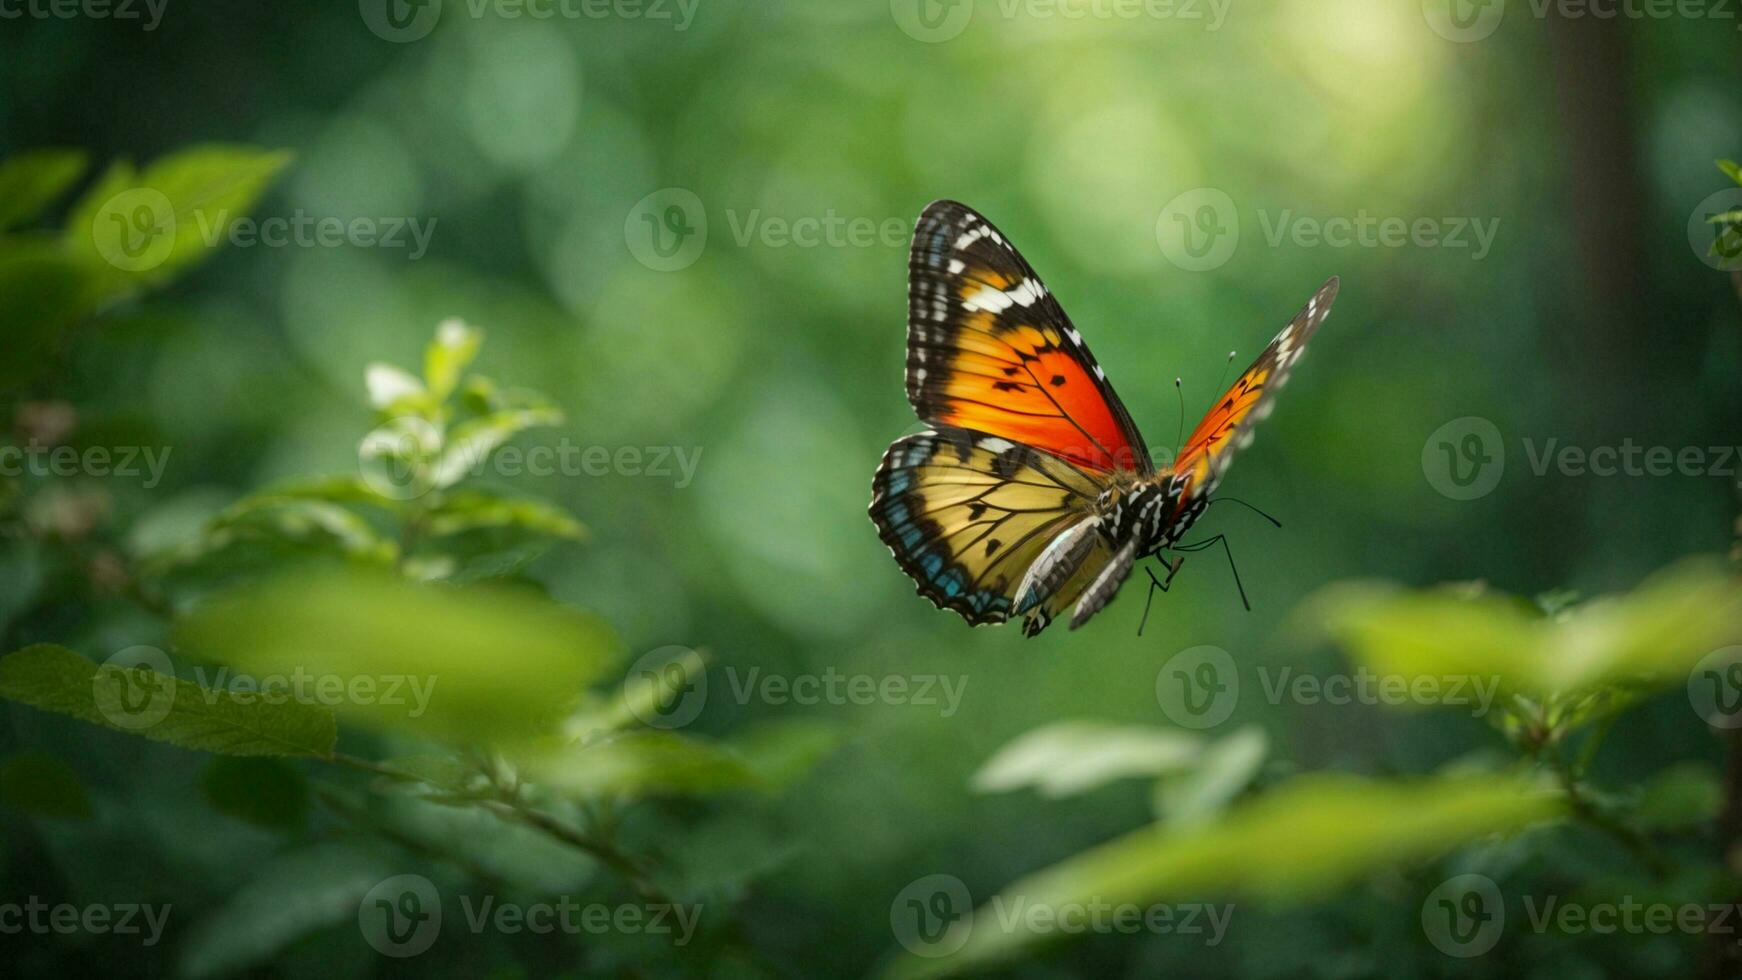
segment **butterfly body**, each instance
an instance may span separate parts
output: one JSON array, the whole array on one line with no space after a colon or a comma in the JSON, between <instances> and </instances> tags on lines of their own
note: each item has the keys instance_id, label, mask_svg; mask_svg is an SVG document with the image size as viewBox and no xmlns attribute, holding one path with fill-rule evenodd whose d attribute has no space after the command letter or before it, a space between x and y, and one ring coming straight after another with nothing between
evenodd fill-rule
<instances>
[{"instance_id":1,"label":"butterfly body","mask_svg":"<svg viewBox=\"0 0 1742 980\"><path fill-rule=\"evenodd\" d=\"M1338 282L1330 280L1222 397L1166 466L1155 467L1138 430L1074 326L1033 269L989 221L961 204L944 200L928 206L920 217L910 254L907 395L917 414L933 428L892 443L874 478L870 516L893 556L926 598L977 625L1023 616L1025 635L1035 635L1074 602L1070 625L1079 626L1109 603L1138 560L1175 546L1202 513L1234 450L1250 440L1252 424L1269 412L1271 398L1330 307Z\"/></svg>"}]
</instances>

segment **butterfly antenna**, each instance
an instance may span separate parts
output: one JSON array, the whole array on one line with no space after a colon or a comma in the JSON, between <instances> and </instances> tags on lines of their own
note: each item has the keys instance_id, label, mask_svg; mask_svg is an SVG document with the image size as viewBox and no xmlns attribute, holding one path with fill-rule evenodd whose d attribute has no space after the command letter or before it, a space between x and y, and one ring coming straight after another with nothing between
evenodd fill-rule
<instances>
[{"instance_id":1,"label":"butterfly antenna","mask_svg":"<svg viewBox=\"0 0 1742 980\"><path fill-rule=\"evenodd\" d=\"M1253 505L1241 499L1225 496L1211 498L1209 504L1226 501L1240 504L1267 520L1276 528L1282 528L1280 521Z\"/></svg>"},{"instance_id":2,"label":"butterfly antenna","mask_svg":"<svg viewBox=\"0 0 1742 980\"><path fill-rule=\"evenodd\" d=\"M1218 398L1223 391L1227 373L1235 359L1237 351L1231 349L1225 363L1223 374L1220 377L1214 389L1214 393Z\"/></svg>"},{"instance_id":3,"label":"butterfly antenna","mask_svg":"<svg viewBox=\"0 0 1742 980\"><path fill-rule=\"evenodd\" d=\"M1183 444L1184 403L1182 378L1176 377L1175 381L1176 391L1178 398L1179 413L1178 418L1179 422L1177 430L1173 459L1176 463Z\"/></svg>"}]
</instances>

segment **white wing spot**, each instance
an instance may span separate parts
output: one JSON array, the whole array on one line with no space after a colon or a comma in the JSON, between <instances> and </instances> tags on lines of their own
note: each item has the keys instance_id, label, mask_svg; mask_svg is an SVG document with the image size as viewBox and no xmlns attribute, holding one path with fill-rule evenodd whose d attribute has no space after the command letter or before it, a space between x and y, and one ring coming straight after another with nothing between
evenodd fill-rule
<instances>
[{"instance_id":1,"label":"white wing spot","mask_svg":"<svg viewBox=\"0 0 1742 980\"><path fill-rule=\"evenodd\" d=\"M964 299L963 304L965 308L971 311L986 311L996 313L1001 312L1012 305L1013 299L1011 295L990 286L983 286L978 292Z\"/></svg>"}]
</instances>

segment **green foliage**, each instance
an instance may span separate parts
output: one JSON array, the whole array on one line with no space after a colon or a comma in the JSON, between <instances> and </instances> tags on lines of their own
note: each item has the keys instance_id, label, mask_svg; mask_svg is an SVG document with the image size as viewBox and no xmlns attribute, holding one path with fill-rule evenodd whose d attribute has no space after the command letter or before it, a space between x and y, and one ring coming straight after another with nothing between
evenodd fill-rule
<instances>
[{"instance_id":1,"label":"green foliage","mask_svg":"<svg viewBox=\"0 0 1742 980\"><path fill-rule=\"evenodd\" d=\"M0 697L91 723L189 749L233 756L290 756L331 757L337 731L332 713L321 707L293 701L274 702L222 689L210 689L156 672L148 667L99 666L65 647L41 644L0 657Z\"/></svg>"},{"instance_id":2,"label":"green foliage","mask_svg":"<svg viewBox=\"0 0 1742 980\"><path fill-rule=\"evenodd\" d=\"M1460 679L1490 679L1500 686L1505 727L1535 745L1555 742L1584 725L1611 716L1654 689L1683 684L1691 669L1713 650L1742 640L1742 583L1715 561L1691 561L1661 572L1626 596L1597 598L1549 615L1533 603L1488 592L1454 588L1418 591L1359 584L1336 587L1319 597L1311 613L1358 661L1381 674L1442 685Z\"/></svg>"},{"instance_id":3,"label":"green foliage","mask_svg":"<svg viewBox=\"0 0 1742 980\"><path fill-rule=\"evenodd\" d=\"M160 159L141 172L125 161L117 161L70 207L62 232L17 232L18 226L38 217L75 183L87 168L86 154L71 150L48 149L17 155L0 164L0 321L7 324L12 355L0 364L0 384L21 382L44 366L44 358L67 328L144 289L162 287L195 266L224 241L230 224L244 216L290 158L286 153L243 146L208 145L186 149Z\"/></svg>"},{"instance_id":4,"label":"green foliage","mask_svg":"<svg viewBox=\"0 0 1742 980\"><path fill-rule=\"evenodd\" d=\"M587 684L602 679L621 654L610 628L595 617L522 592L498 588L465 589L410 583L381 574L338 572L269 583L215 599L196 608L180 625L177 642L186 653L262 677L307 673L347 692L334 706L350 721L385 730L401 730L459 742L501 743L554 732Z\"/></svg>"},{"instance_id":5,"label":"green foliage","mask_svg":"<svg viewBox=\"0 0 1742 980\"><path fill-rule=\"evenodd\" d=\"M1089 791L1116 779L1137 776L1155 776L1184 769L1199 757L1207 740L1201 737L1171 730L1117 726L1088 722L1060 722L1029 732L1003 748L974 775L971 786L980 792L1000 792L1031 786L1047 797L1066 797Z\"/></svg>"},{"instance_id":6,"label":"green foliage","mask_svg":"<svg viewBox=\"0 0 1742 980\"><path fill-rule=\"evenodd\" d=\"M394 872L391 864L364 847L331 843L267 859L243 887L195 924L179 950L181 975L191 978L226 976L268 962L294 941L315 931L356 919L358 905L371 888Z\"/></svg>"},{"instance_id":7,"label":"green foliage","mask_svg":"<svg viewBox=\"0 0 1742 980\"><path fill-rule=\"evenodd\" d=\"M92 801L78 775L64 759L48 752L29 751L10 756L0 763L0 803L22 812L49 819L83 821L91 819L94 813Z\"/></svg>"},{"instance_id":8,"label":"green foliage","mask_svg":"<svg viewBox=\"0 0 1742 980\"><path fill-rule=\"evenodd\" d=\"M482 346L483 333L454 320L444 321L426 348L422 379L390 364L369 365L364 384L379 424L362 438L357 449L359 473L288 481L243 497L210 521L200 537L155 561L164 572L229 579L260 550L295 545L341 557L347 562L396 570L416 580L458 580L508 577L555 541L582 541L586 530L579 520L555 503L505 495L501 490L458 485L490 467L492 456L514 437L533 428L561 425L565 416L543 394L498 388L493 381L464 374Z\"/></svg>"},{"instance_id":9,"label":"green foliage","mask_svg":"<svg viewBox=\"0 0 1742 980\"><path fill-rule=\"evenodd\" d=\"M1055 908L1099 902L1113 904L1197 900L1214 895L1284 904L1318 897L1351 880L1397 863L1428 859L1473 838L1516 831L1562 812L1562 803L1555 792L1533 782L1496 778L1449 778L1396 784L1341 775L1317 775L1298 779L1228 813L1218 822L1174 829L1146 827L1011 883L970 920L951 927L968 933L957 953L936 959L906 958L890 970L890 976L908 978L952 975L1011 958L1024 947L1050 936L1032 931L1026 919L1013 928L997 921L996 903L1019 901ZM955 945L947 934L940 945Z\"/></svg>"},{"instance_id":10,"label":"green foliage","mask_svg":"<svg viewBox=\"0 0 1742 980\"><path fill-rule=\"evenodd\" d=\"M288 831L300 828L306 821L309 805L309 783L299 770L276 758L237 758L220 756L209 761L202 771L199 785L202 796L214 809L248 823L271 829Z\"/></svg>"},{"instance_id":11,"label":"green foliage","mask_svg":"<svg viewBox=\"0 0 1742 980\"><path fill-rule=\"evenodd\" d=\"M156 160L140 171L124 160L114 163L69 211L66 234L70 248L92 268L111 278L110 290L160 286L203 259L223 241L234 221L243 217L290 159L288 152L215 144L188 148Z\"/></svg>"},{"instance_id":12,"label":"green foliage","mask_svg":"<svg viewBox=\"0 0 1742 980\"><path fill-rule=\"evenodd\" d=\"M89 159L84 152L72 149L42 149L18 154L0 163L0 232L8 231L35 218L53 204L86 171Z\"/></svg>"}]
</instances>

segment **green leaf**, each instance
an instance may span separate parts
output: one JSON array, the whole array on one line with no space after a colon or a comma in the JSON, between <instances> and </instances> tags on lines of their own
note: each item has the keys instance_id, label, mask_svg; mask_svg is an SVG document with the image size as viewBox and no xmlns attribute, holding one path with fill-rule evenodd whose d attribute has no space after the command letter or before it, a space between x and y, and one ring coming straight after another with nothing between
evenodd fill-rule
<instances>
[{"instance_id":1,"label":"green leaf","mask_svg":"<svg viewBox=\"0 0 1742 980\"><path fill-rule=\"evenodd\" d=\"M1146 828L1094 848L1011 884L970 919L956 922L936 946L942 951L960 945L956 952L930 960L910 954L896 964L889 975L906 978L951 975L1005 960L1029 945L1056 935L1038 928L1036 918L1020 917L1012 924L1000 921L997 910L1021 903L1060 909L1098 903L1121 905L1229 897L1281 904L1317 897L1361 877L1399 863L1428 859L1471 839L1517 830L1561 812L1561 797L1534 784L1501 778L1444 778L1412 782L1384 782L1343 775L1306 776L1229 812L1223 819L1178 830Z\"/></svg>"},{"instance_id":2,"label":"green leaf","mask_svg":"<svg viewBox=\"0 0 1742 980\"><path fill-rule=\"evenodd\" d=\"M446 442L432 474L434 485L439 488L451 486L482 466L496 449L521 432L534 427L561 425L565 419L561 411L549 408L531 408L500 411L456 425L447 435Z\"/></svg>"},{"instance_id":3,"label":"green leaf","mask_svg":"<svg viewBox=\"0 0 1742 980\"><path fill-rule=\"evenodd\" d=\"M231 510L244 507L253 497L316 500L332 503L353 503L366 504L396 511L403 509L403 502L381 496L360 476L331 476L292 481L273 485L250 497L246 497L232 506Z\"/></svg>"},{"instance_id":4,"label":"green leaf","mask_svg":"<svg viewBox=\"0 0 1742 980\"><path fill-rule=\"evenodd\" d=\"M350 571L283 579L222 597L192 611L177 634L189 654L225 662L257 676L304 674L327 679L348 693L332 703L336 711L365 725L466 741L487 742L552 732L575 699L616 664L620 650L611 629L594 617L523 592L488 587L460 588L415 585L386 575Z\"/></svg>"},{"instance_id":5,"label":"green leaf","mask_svg":"<svg viewBox=\"0 0 1742 980\"><path fill-rule=\"evenodd\" d=\"M1721 212L1711 216L1707 219L1707 223L1724 225L1742 222L1742 206L1725 212Z\"/></svg>"},{"instance_id":6,"label":"green leaf","mask_svg":"<svg viewBox=\"0 0 1742 980\"><path fill-rule=\"evenodd\" d=\"M1721 159L1715 162L1719 169L1737 184L1742 185L1742 166L1739 166L1737 162L1726 159Z\"/></svg>"},{"instance_id":7,"label":"green leaf","mask_svg":"<svg viewBox=\"0 0 1742 980\"><path fill-rule=\"evenodd\" d=\"M425 349L424 379L430 393L438 403L444 401L455 389L465 370L475 358L483 340L482 332L467 326L455 317L440 323L435 338Z\"/></svg>"},{"instance_id":8,"label":"green leaf","mask_svg":"<svg viewBox=\"0 0 1742 980\"><path fill-rule=\"evenodd\" d=\"M705 672L709 655L704 651L667 647L658 652L657 663L649 664L648 659L656 654L643 655L623 680L615 696L603 707L578 714L565 723L565 731L574 739L588 739L596 735L644 724L656 727L674 727L672 722L658 724L666 707L673 705L675 697L689 689L692 683Z\"/></svg>"},{"instance_id":9,"label":"green leaf","mask_svg":"<svg viewBox=\"0 0 1742 980\"><path fill-rule=\"evenodd\" d=\"M324 708L292 701L276 703L224 690L211 690L146 667L99 666L67 648L47 644L31 646L0 659L0 697L116 730L194 750L239 756L299 756L330 757L336 740L336 725L332 713ZM168 660L156 654L167 669Z\"/></svg>"},{"instance_id":10,"label":"green leaf","mask_svg":"<svg viewBox=\"0 0 1742 980\"><path fill-rule=\"evenodd\" d=\"M82 150L49 148L23 152L0 163L0 231L11 229L37 216L72 185L85 172L88 162L87 156Z\"/></svg>"},{"instance_id":11,"label":"green leaf","mask_svg":"<svg viewBox=\"0 0 1742 980\"><path fill-rule=\"evenodd\" d=\"M0 358L0 380L12 385L29 379L47 363L46 355L62 331L93 312L102 296L102 277L66 252L59 242L39 236L21 236L0 241L0 322L5 324L8 357Z\"/></svg>"},{"instance_id":12,"label":"green leaf","mask_svg":"<svg viewBox=\"0 0 1742 980\"><path fill-rule=\"evenodd\" d=\"M43 751L29 751L12 756L0 765L0 802L25 813L44 818L83 821L90 820L94 813L93 805L79 777L67 762L58 756Z\"/></svg>"},{"instance_id":13,"label":"green leaf","mask_svg":"<svg viewBox=\"0 0 1742 980\"><path fill-rule=\"evenodd\" d=\"M840 745L841 735L835 726L808 719L791 719L758 724L731 739L727 744L744 762L754 776L757 787L765 792L778 792L799 781Z\"/></svg>"},{"instance_id":14,"label":"green leaf","mask_svg":"<svg viewBox=\"0 0 1742 980\"><path fill-rule=\"evenodd\" d=\"M1591 600L1550 619L1535 616L1519 601L1446 589L1411 591L1368 585L1339 586L1325 592L1311 607L1328 630L1355 658L1380 674L1435 679L1445 691L1460 679L1497 680L1504 690L1542 699L1587 692L1606 684L1680 685L1699 660L1718 648L1742 641L1742 585L1717 562L1692 561L1657 574L1629 595Z\"/></svg>"},{"instance_id":15,"label":"green leaf","mask_svg":"<svg viewBox=\"0 0 1742 980\"><path fill-rule=\"evenodd\" d=\"M1632 817L1632 823L1644 829L1669 831L1700 827L1717 818L1723 806L1723 792L1717 773L1704 763L1688 762L1672 766L1656 774L1640 787L1640 802Z\"/></svg>"},{"instance_id":16,"label":"green leaf","mask_svg":"<svg viewBox=\"0 0 1742 980\"><path fill-rule=\"evenodd\" d=\"M202 774L199 785L203 797L216 810L245 822L270 829L296 830L305 824L309 803L309 790L307 780L300 771L281 760L272 758L240 758L220 757L209 761Z\"/></svg>"},{"instance_id":17,"label":"green leaf","mask_svg":"<svg viewBox=\"0 0 1742 980\"><path fill-rule=\"evenodd\" d=\"M572 540L582 540L586 531L578 520L557 505L536 500L508 498L482 491L467 490L451 493L427 514L427 531L430 536L437 537L478 529L510 529Z\"/></svg>"},{"instance_id":18,"label":"green leaf","mask_svg":"<svg viewBox=\"0 0 1742 980\"><path fill-rule=\"evenodd\" d=\"M226 532L245 527L275 535L292 541L330 540L347 556L359 561L386 564L394 562L400 554L397 543L380 538L372 525L355 513L339 505L308 497L283 496L269 492L244 498L214 519L209 529L213 546L227 543Z\"/></svg>"},{"instance_id":19,"label":"green leaf","mask_svg":"<svg viewBox=\"0 0 1742 980\"><path fill-rule=\"evenodd\" d=\"M410 373L394 365L378 362L365 366L365 385L371 406L386 415L412 414L432 419L440 399L432 398L421 380Z\"/></svg>"},{"instance_id":20,"label":"green leaf","mask_svg":"<svg viewBox=\"0 0 1742 980\"><path fill-rule=\"evenodd\" d=\"M295 940L326 927L358 922L359 905L370 892L394 873L375 853L343 845L323 845L273 858L248 877L247 882L220 907L195 922L181 942L180 974L192 979L239 974L256 965L264 965Z\"/></svg>"},{"instance_id":21,"label":"green leaf","mask_svg":"<svg viewBox=\"0 0 1742 980\"><path fill-rule=\"evenodd\" d=\"M104 270L114 292L164 284L202 259L227 238L232 224L243 217L290 158L289 153L242 146L212 144L189 148L159 159L137 175L127 163L116 163L69 213L66 235L71 248L93 268Z\"/></svg>"},{"instance_id":22,"label":"green leaf","mask_svg":"<svg viewBox=\"0 0 1742 980\"><path fill-rule=\"evenodd\" d=\"M531 779L558 791L582 795L613 793L634 796L667 795L703 795L756 786L759 777L741 756L722 746L666 731L639 731L603 735L585 744L568 746L524 761Z\"/></svg>"},{"instance_id":23,"label":"green leaf","mask_svg":"<svg viewBox=\"0 0 1742 980\"><path fill-rule=\"evenodd\" d=\"M1024 734L1003 747L972 778L971 787L979 792L1001 792L1032 786L1045 796L1057 798L1080 794L1118 779L1180 771L1195 762L1206 741L1200 736L1168 729L1112 725L1093 722L1059 722Z\"/></svg>"},{"instance_id":24,"label":"green leaf","mask_svg":"<svg viewBox=\"0 0 1742 980\"><path fill-rule=\"evenodd\" d=\"M1178 776L1162 780L1157 787L1158 814L1169 825L1182 826L1204 822L1217 816L1255 777L1268 755L1269 741L1263 729L1249 725L1217 741L1204 750L1195 768Z\"/></svg>"}]
</instances>

